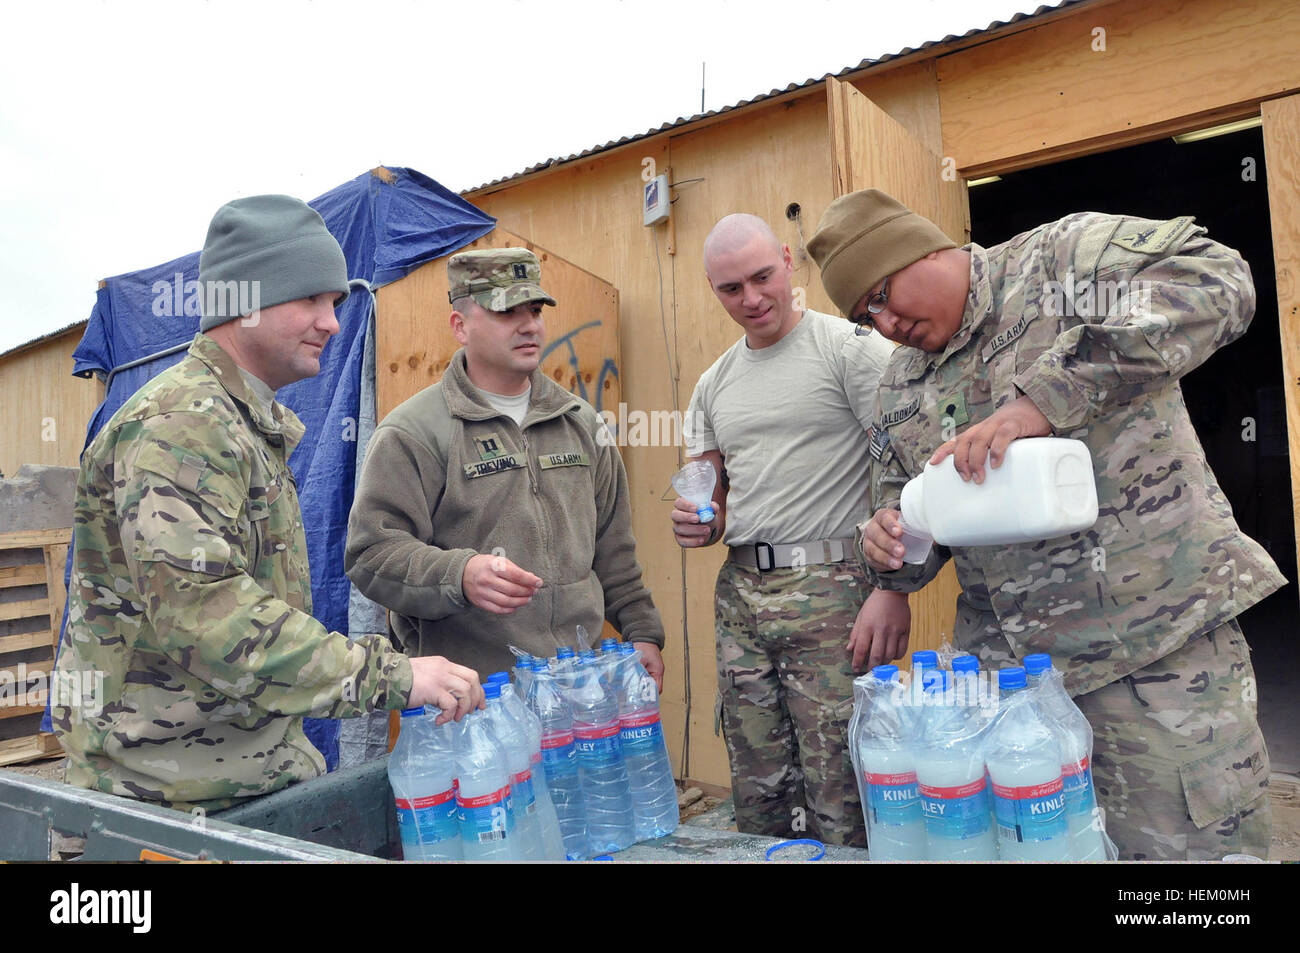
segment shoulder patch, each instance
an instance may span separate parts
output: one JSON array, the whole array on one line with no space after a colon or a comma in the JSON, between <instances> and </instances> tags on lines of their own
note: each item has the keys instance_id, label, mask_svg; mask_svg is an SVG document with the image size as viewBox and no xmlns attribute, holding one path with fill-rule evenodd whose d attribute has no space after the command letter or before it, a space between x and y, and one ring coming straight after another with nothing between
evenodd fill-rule
<instances>
[{"instance_id":1,"label":"shoulder patch","mask_svg":"<svg viewBox=\"0 0 1300 953\"><path fill-rule=\"evenodd\" d=\"M1162 222L1153 227L1127 232L1112 239L1111 243L1133 252L1148 254L1162 254L1182 240L1194 223L1194 216L1181 216Z\"/></svg>"}]
</instances>

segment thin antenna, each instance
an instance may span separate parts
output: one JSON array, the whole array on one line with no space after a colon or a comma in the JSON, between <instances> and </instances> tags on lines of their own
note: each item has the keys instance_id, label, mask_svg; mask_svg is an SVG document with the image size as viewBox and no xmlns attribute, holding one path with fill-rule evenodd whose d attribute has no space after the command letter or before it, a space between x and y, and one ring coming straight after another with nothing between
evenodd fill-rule
<instances>
[{"instance_id":1,"label":"thin antenna","mask_svg":"<svg viewBox=\"0 0 1300 953\"><path fill-rule=\"evenodd\" d=\"M701 78L701 102L700 111L702 114L705 110L705 62L702 61Z\"/></svg>"}]
</instances>

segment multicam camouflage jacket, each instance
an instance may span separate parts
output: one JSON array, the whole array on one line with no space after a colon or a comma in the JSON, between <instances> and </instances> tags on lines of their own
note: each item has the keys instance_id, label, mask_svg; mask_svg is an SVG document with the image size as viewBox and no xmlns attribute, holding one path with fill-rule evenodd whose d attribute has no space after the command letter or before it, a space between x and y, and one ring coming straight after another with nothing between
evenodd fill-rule
<instances>
[{"instance_id":1,"label":"multicam camouflage jacket","mask_svg":"<svg viewBox=\"0 0 1300 953\"><path fill-rule=\"evenodd\" d=\"M377 635L353 640L327 630L312 617L306 545L296 487L286 459L305 431L299 419L276 402L266 417L231 359L213 340L199 333L184 359L143 386L109 421L83 454L75 511L74 563L69 592L69 616L57 663L60 674L104 672L102 711L71 703L53 708L54 725L69 758L69 783L173 806L215 809L324 773L325 762L303 733L302 716L338 717L405 705L413 682L410 661Z\"/></svg>"},{"instance_id":2,"label":"multicam camouflage jacket","mask_svg":"<svg viewBox=\"0 0 1300 953\"><path fill-rule=\"evenodd\" d=\"M941 354L901 346L883 376L872 434L872 508L898 508L902 485L920 471L938 446L1024 393L1048 419L1055 435L1085 441L1093 457L1101 515L1089 531L1025 545L934 549L927 564L869 576L881 588L916 591L932 578L951 554L967 605L993 615L1016 655L1050 652L1072 695L1091 691L1167 655L1194 637L1240 614L1286 582L1264 550L1240 531L1190 422L1177 380L1246 331L1256 303L1249 267L1236 252L1207 238L1188 216L1162 222L1083 212L1036 228L988 250L971 244L971 286L961 326Z\"/></svg>"}]
</instances>

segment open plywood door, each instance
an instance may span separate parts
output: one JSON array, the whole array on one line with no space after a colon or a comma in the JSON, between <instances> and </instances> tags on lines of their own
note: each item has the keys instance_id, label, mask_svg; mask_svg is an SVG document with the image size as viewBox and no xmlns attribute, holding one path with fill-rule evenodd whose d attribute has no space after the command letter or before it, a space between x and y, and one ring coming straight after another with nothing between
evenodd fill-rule
<instances>
[{"instance_id":1,"label":"open plywood door","mask_svg":"<svg viewBox=\"0 0 1300 953\"><path fill-rule=\"evenodd\" d=\"M828 77L827 92L832 150L833 193L837 196L871 187L885 191L914 211L932 220L959 246L969 241L969 212L965 182L956 174L955 165L937 156L851 84ZM911 596L912 625L909 649L937 649L953 632L959 587L951 561L927 587Z\"/></svg>"},{"instance_id":2,"label":"open plywood door","mask_svg":"<svg viewBox=\"0 0 1300 953\"><path fill-rule=\"evenodd\" d=\"M621 396L617 290L610 284L532 242L498 227L459 251L520 246L535 252L542 266L541 286L558 302L555 308L545 307L546 343L542 364L543 370L562 386L588 401L598 410L617 409ZM381 419L398 404L439 380L459 346L450 330L446 256L429 262L377 292L376 353L377 417Z\"/></svg>"},{"instance_id":3,"label":"open plywood door","mask_svg":"<svg viewBox=\"0 0 1300 953\"><path fill-rule=\"evenodd\" d=\"M1300 151L1300 94L1261 104L1273 249L1275 262L1289 452L1294 513L1300 516L1300 180L1293 157ZM1297 554L1300 558L1300 532L1297 532Z\"/></svg>"}]
</instances>

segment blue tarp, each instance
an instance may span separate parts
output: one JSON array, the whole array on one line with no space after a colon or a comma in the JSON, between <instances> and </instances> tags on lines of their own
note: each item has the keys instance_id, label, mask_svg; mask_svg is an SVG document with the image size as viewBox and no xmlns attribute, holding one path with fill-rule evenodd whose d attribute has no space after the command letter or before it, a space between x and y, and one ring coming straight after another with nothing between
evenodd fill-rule
<instances>
[{"instance_id":1,"label":"blue tarp","mask_svg":"<svg viewBox=\"0 0 1300 953\"><path fill-rule=\"evenodd\" d=\"M278 399L302 418L307 434L289 460L299 489L312 573L313 615L332 631L348 632L349 583L343 571L346 524L353 497L363 356L371 297L355 289L338 314L340 330L323 351L320 374L280 389ZM392 180L367 172L310 202L345 251L350 277L367 279L375 289L398 279L421 264L453 252L492 230L496 221L416 170L392 167ZM188 300L184 282L198 281L198 252L156 267L108 279L100 289L84 336L74 355L74 374L102 373L192 339L199 326L199 311ZM147 381L182 358L184 352L118 372L88 428L87 444L129 397ZM308 720L309 735L325 755L332 769L337 761L338 722Z\"/></svg>"}]
</instances>

